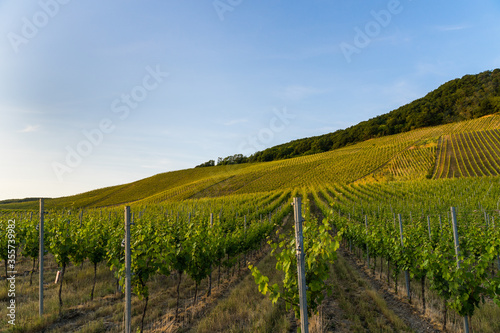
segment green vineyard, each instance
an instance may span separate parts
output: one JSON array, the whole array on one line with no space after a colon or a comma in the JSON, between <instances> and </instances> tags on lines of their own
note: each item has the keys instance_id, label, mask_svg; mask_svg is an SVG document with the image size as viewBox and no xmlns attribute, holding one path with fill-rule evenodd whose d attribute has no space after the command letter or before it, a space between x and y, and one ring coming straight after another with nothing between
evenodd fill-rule
<instances>
[{"instance_id":1,"label":"green vineyard","mask_svg":"<svg viewBox=\"0 0 500 333\"><path fill-rule=\"evenodd\" d=\"M123 207L127 204L131 210L131 246L132 326L139 331L211 332L219 314L215 305L221 296L245 281L253 283L253 293L262 296L258 301L276 317L252 321L246 317L226 319L237 327L248 326L250 331L288 332L298 322L287 317L291 311L300 320L294 228L292 221L292 198L301 196L308 311L313 318L323 311L326 299L340 295L330 280L341 257L348 256L363 263L369 274L386 284L404 302L410 303L432 319L442 329L461 330L463 317L478 332L499 332L500 295L500 115L490 116L373 139L328 152L272 162L198 168L166 173L132 183L93 191L70 197L45 200L45 311L43 317L38 315L39 235L38 201L9 202L0 204L0 257L6 278L16 269L16 332L60 332L79 327L88 332L123 331L123 288L125 284L124 220ZM9 288L0 291L2 306L0 324L7 328ZM379 318L387 331L412 331L403 324ZM366 327L377 324L365 322Z\"/></svg>"},{"instance_id":2,"label":"green vineyard","mask_svg":"<svg viewBox=\"0 0 500 333\"><path fill-rule=\"evenodd\" d=\"M171 0L138 1L0 0L0 157L0 333L500 333L500 43L500 0L475 1L361 0L274 1L228 0L191 1Z\"/></svg>"},{"instance_id":3,"label":"green vineyard","mask_svg":"<svg viewBox=\"0 0 500 333\"><path fill-rule=\"evenodd\" d=\"M496 130L489 130L446 135L441 138L439 150L440 150L438 159L439 163L436 172L436 178L468 177L483 176L494 176L500 174L500 141L500 133Z\"/></svg>"},{"instance_id":4,"label":"green vineyard","mask_svg":"<svg viewBox=\"0 0 500 333\"><path fill-rule=\"evenodd\" d=\"M229 283L235 273L247 270L246 264L255 262L269 242L277 261L276 268L282 271L281 279L273 282L256 267L250 264L259 291L276 303L281 299L298 313L298 299L293 236L290 223L283 222L291 210L290 199L296 196L304 197L304 238L310 315L315 314L330 287L326 283L340 242L346 250L360 258L375 275L383 276L396 292L404 291L404 271L410 272L409 292L414 303L422 304L423 309L443 303L437 319L454 330L460 328L459 317L467 315L476 328L481 322L482 331L494 332L500 329L498 322L487 319L489 314L500 312L495 303L500 301L500 230L497 225L499 220L500 190L497 177L465 177L456 179L420 180L401 182L345 184L325 184L293 191L281 191L185 200L144 205L132 204L132 288L136 296L133 326L151 330L155 321L166 322L180 330L193 307L204 302L216 286ZM16 222L16 251L19 264L29 269L19 280L23 300L18 309L18 325L30 332L52 327L58 322L56 313L66 313L83 302L89 305L116 294L115 285L124 284L123 211L119 207L81 211L48 209L45 220L49 280L59 270L61 275L57 284L49 284L46 288L46 311L53 314L40 321L35 310L37 285L31 282L38 255L37 212L4 212L0 215L3 231L8 220ZM123 309L119 307L111 311L107 326L97 319L96 325L110 331L121 331ZM461 269L456 269L451 206L456 207L460 245ZM2 232L0 259L4 261L6 273L9 261L8 232ZM85 262L91 283L78 284ZM404 233L400 234L397 216L401 216ZM404 236L404 246L399 242Z\"/></svg>"}]
</instances>

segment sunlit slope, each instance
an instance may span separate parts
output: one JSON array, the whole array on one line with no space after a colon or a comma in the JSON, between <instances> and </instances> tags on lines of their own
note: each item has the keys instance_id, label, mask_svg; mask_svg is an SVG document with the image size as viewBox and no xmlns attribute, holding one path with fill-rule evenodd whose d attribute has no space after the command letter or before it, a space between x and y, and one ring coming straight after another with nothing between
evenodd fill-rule
<instances>
[{"instance_id":1,"label":"sunlit slope","mask_svg":"<svg viewBox=\"0 0 500 333\"><path fill-rule=\"evenodd\" d=\"M409 147L396 155L384 167L365 178L364 180L407 180L427 178L439 178L469 176L498 175L500 170L485 169L484 166L491 164L494 143L488 140L488 144L465 145L460 146L460 149L453 150L447 147L450 137L467 137L474 133L474 137L484 136L491 131L495 133L500 127L500 116L496 114L472 120L421 129L402 134L408 136L405 138L401 137L397 139L409 142L413 142ZM483 171L470 172L469 174L458 172L457 168L450 167L450 163L456 165L454 161L463 160L461 155L468 154L467 150L472 150L475 157L475 162Z\"/></svg>"},{"instance_id":2,"label":"sunlit slope","mask_svg":"<svg viewBox=\"0 0 500 333\"><path fill-rule=\"evenodd\" d=\"M393 180L407 180L457 176L464 175L465 169L460 173L455 172L451 174L442 170L454 169L446 166L447 157L443 157L443 148L449 138L469 138L467 142L460 145L461 149L475 149L468 161L474 160L478 168L468 165L468 176L495 175L500 169L500 156L492 157L497 148L492 148L499 136L497 132L492 130L500 129L500 115L492 115L473 120L420 129L396 135L373 139L332 151L290 159L271 162L197 168L165 173L127 184L97 190L73 196L47 200L46 204L51 207L101 207L134 202L147 204L165 201L176 201L185 199L281 190L299 187L326 184L343 184ZM0 204L0 208L36 208L36 202ZM480 132L477 135L463 134L462 133ZM490 139L483 139L483 144L478 143L483 136Z\"/></svg>"},{"instance_id":3,"label":"sunlit slope","mask_svg":"<svg viewBox=\"0 0 500 333\"><path fill-rule=\"evenodd\" d=\"M438 165L436 169L435 178L469 177L482 176L494 176L500 174L500 130L485 130L465 133L457 133L443 136L440 141L438 159Z\"/></svg>"},{"instance_id":4,"label":"sunlit slope","mask_svg":"<svg viewBox=\"0 0 500 333\"><path fill-rule=\"evenodd\" d=\"M329 183L346 184L361 180L408 180L432 177L436 168L436 157L439 151L438 142L445 135L495 129L500 129L500 115L492 115L473 120L426 128L391 136L374 139L332 151L290 159L263 163L251 164L247 167L234 172L231 167L222 167L227 177L209 186L197 186L196 191L186 192L186 196L177 196L176 199L225 195L236 193L247 193L277 190Z\"/></svg>"},{"instance_id":5,"label":"sunlit slope","mask_svg":"<svg viewBox=\"0 0 500 333\"><path fill-rule=\"evenodd\" d=\"M134 182L122 185L114 186L95 190L72 196L64 197L53 199L46 199L45 204L49 207L64 207L68 208L77 207L98 207L115 205L125 203L134 202L145 198L157 196L163 196L163 200L178 197L181 193L183 198L212 185L217 182L230 177L249 166L251 166L247 164L228 167L196 168L163 173ZM0 204L0 209L32 209L36 208L37 203L33 202Z\"/></svg>"}]
</instances>

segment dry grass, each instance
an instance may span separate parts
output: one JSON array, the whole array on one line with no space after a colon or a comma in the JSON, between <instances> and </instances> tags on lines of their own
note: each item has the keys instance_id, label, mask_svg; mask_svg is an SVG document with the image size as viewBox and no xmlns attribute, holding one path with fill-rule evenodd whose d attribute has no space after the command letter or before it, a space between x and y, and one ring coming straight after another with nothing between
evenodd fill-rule
<instances>
[{"instance_id":1,"label":"dry grass","mask_svg":"<svg viewBox=\"0 0 500 333\"><path fill-rule=\"evenodd\" d=\"M44 316L40 319L38 305L38 271L33 276L33 285L29 286L29 274L17 275L16 280L16 324L14 328L6 322L7 291L3 286L0 290L1 307L0 312L0 326L3 331L30 332L38 332L43 329L49 328L54 332L62 331L57 326L70 321L73 329L90 324L80 319L84 313L91 313L95 318L108 316L115 312L113 308L103 307L104 303L108 303L110 298L115 302L112 272L102 264L98 268L98 275L95 292L95 300L90 303L90 295L93 279L93 268L88 262L82 267L68 267L63 285L63 310L61 316L58 315L59 309L59 302L58 295L59 285L54 284L56 274L58 269L51 255L46 257L44 275ZM24 259L20 258L17 263L17 272L24 272L31 268L31 263Z\"/></svg>"},{"instance_id":2,"label":"dry grass","mask_svg":"<svg viewBox=\"0 0 500 333\"><path fill-rule=\"evenodd\" d=\"M349 266L343 257L339 256L333 267L333 272L331 280L334 290L333 297L338 308L337 314L332 315L333 319L322 332L413 332L387 305L383 298L362 279L356 270Z\"/></svg>"},{"instance_id":3,"label":"dry grass","mask_svg":"<svg viewBox=\"0 0 500 333\"><path fill-rule=\"evenodd\" d=\"M313 315L309 319L309 332L312 333L324 333L328 331L328 321L323 314L323 310L324 306L320 306L319 309L318 313Z\"/></svg>"},{"instance_id":4,"label":"dry grass","mask_svg":"<svg viewBox=\"0 0 500 333\"><path fill-rule=\"evenodd\" d=\"M287 318L287 314L284 308L284 304L280 303L273 306L270 300L259 292L252 276L248 274L231 292L229 296L218 304L208 315L201 320L197 326L189 332L207 333L214 332L287 332L290 325ZM282 275L274 268L276 263L274 258L268 255L257 266L263 274L267 275L270 279L270 283L275 283Z\"/></svg>"},{"instance_id":5,"label":"dry grass","mask_svg":"<svg viewBox=\"0 0 500 333\"><path fill-rule=\"evenodd\" d=\"M16 276L16 326L8 325L6 315L8 298L5 280L0 282L0 332L73 332L123 332L123 294L116 292L116 281L113 274L105 264L99 264L94 300L90 302L90 295L93 279L93 266L87 262L82 267L68 266L64 278L62 294L64 304L60 317L58 295L59 285L53 284L58 268L50 254L45 259L44 315L41 319L38 315L38 272L33 275L33 285L29 286L29 274ZM228 273L223 269L220 286L217 288L217 271L213 272L212 297L206 298L207 281L203 281L199 288L199 301L193 307L194 283L186 274L181 284L181 298L180 321L174 325L177 329L183 327L205 315L208 308L222 296L225 290L233 288L243 275L247 275L250 271L242 269L240 276L236 267ZM150 290L150 297L147 314L145 320L148 330L154 331L154 323L160 322L164 328L171 324L175 308L177 277L156 275L148 283ZM140 326L144 301L132 296L132 324L134 329ZM31 262L19 257L17 264L18 272L31 270ZM260 253L254 260L258 260L264 253Z\"/></svg>"},{"instance_id":6,"label":"dry grass","mask_svg":"<svg viewBox=\"0 0 500 333\"><path fill-rule=\"evenodd\" d=\"M384 315L392 324L398 331L400 330L404 330L406 326L402 320L392 311L388 308L386 303L385 301L376 291L372 290L367 290L367 293L372 299Z\"/></svg>"}]
</instances>

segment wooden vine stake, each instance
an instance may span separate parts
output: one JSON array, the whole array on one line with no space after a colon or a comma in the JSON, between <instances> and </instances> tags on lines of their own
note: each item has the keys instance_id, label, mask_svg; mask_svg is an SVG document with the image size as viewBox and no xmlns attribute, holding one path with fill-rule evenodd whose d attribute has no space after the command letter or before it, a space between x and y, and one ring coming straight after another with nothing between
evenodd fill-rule
<instances>
[{"instance_id":1,"label":"wooden vine stake","mask_svg":"<svg viewBox=\"0 0 500 333\"><path fill-rule=\"evenodd\" d=\"M301 203L301 197L294 197L293 200L294 211L295 229L295 239L297 259L298 283L300 306L301 333L309 333L308 328L307 298L306 293L305 265L304 253L303 238L302 226Z\"/></svg>"}]
</instances>

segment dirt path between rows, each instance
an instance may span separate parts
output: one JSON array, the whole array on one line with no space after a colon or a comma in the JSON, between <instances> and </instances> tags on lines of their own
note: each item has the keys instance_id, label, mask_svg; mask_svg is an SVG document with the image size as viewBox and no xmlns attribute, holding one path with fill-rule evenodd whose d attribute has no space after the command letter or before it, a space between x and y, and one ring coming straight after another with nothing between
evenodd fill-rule
<instances>
[{"instance_id":1,"label":"dirt path between rows","mask_svg":"<svg viewBox=\"0 0 500 333\"><path fill-rule=\"evenodd\" d=\"M200 309L195 309L193 315L192 313L191 318L185 325L185 323L180 327L172 325L172 328L164 331L169 332L193 332L203 318L209 314L212 310L216 308L218 304L228 298L234 289L237 288L247 275L251 274L248 269L243 269L244 273L240 274L225 287L219 291L219 290L212 291L212 295L208 298L204 298L201 303L205 302ZM259 251L255 257L246 259L253 265L256 266L270 253L270 247L266 244L264 248L260 251ZM282 220L282 228L293 223L293 214L289 214ZM193 311L188 308L186 313L183 314L186 316L190 316L189 311Z\"/></svg>"},{"instance_id":2,"label":"dirt path between rows","mask_svg":"<svg viewBox=\"0 0 500 333\"><path fill-rule=\"evenodd\" d=\"M386 302L388 307L402 319L410 328L419 333L429 333L442 332L433 324L429 318L423 316L410 304L406 301L402 300L388 290L387 286L382 282L369 275L365 266L358 261L357 258L341 247L338 251L338 255L341 255L360 275L366 282L382 296Z\"/></svg>"},{"instance_id":3,"label":"dirt path between rows","mask_svg":"<svg viewBox=\"0 0 500 333\"><path fill-rule=\"evenodd\" d=\"M385 283L373 277L367 272L367 268L352 254L341 247L337 250L337 255L345 260L348 265L358 273L363 280L385 300L387 307L391 310L410 328L414 331L420 333L443 332L432 323L430 319L420 314L419 311L406 301L399 298L395 295L391 293ZM346 332L350 331L351 323L343 317L343 311L333 295L325 298L322 308L324 314L334 322L334 332ZM313 197L310 194L309 198L311 210L311 214L320 220L324 219L321 211L316 205Z\"/></svg>"}]
</instances>

